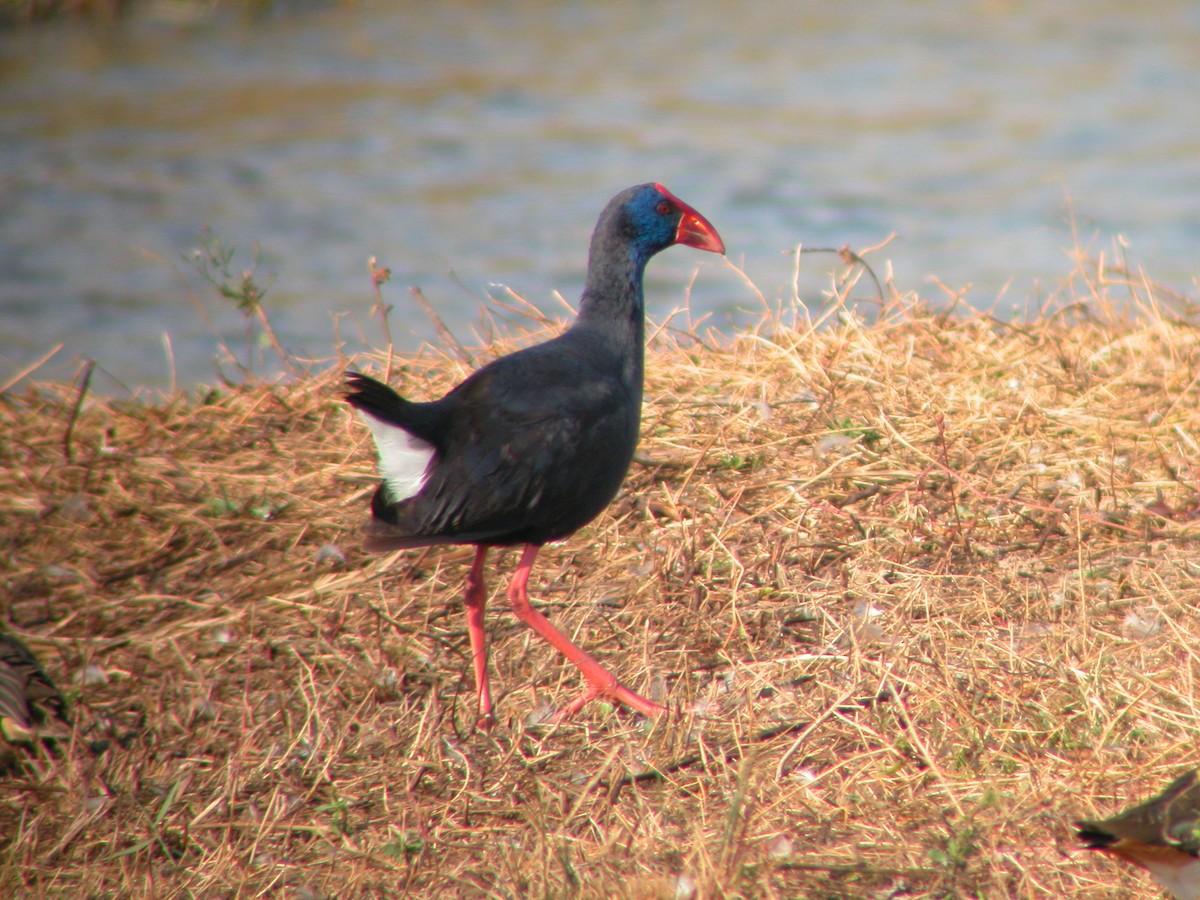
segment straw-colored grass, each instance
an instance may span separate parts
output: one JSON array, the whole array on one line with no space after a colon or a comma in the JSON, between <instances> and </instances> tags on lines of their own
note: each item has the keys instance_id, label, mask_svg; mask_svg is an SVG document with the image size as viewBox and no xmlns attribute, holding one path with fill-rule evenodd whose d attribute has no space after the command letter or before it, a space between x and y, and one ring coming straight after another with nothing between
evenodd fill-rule
<instances>
[{"instance_id":1,"label":"straw-colored grass","mask_svg":"<svg viewBox=\"0 0 1200 900\"><path fill-rule=\"evenodd\" d=\"M670 703L671 716L650 724L594 704L568 725L530 727L546 704L564 704L582 687L578 673L513 619L497 590L488 619L499 723L490 734L472 731L472 690L460 598L470 547L364 556L356 538L375 481L369 435L340 400L337 371L285 384L260 383L148 404L86 396L67 383L14 388L0 398L0 585L8 627L30 643L75 702L76 736L55 755L39 751L0 784L0 895L92 897L1136 897L1155 896L1143 875L1076 848L1072 820L1112 812L1200 762L1200 564L1196 560L1200 441L1200 334L1173 297L1145 281L1082 265L1043 314L1012 326L975 313L934 314L913 296L896 296L869 322L840 298L824 328L769 322L753 333L699 342L666 328L651 339L640 459L610 510L570 540L545 549L530 586L534 602L635 689ZM390 380L411 397L434 398L471 369L457 354L428 351L393 361ZM539 326L476 351L476 362L553 331ZM492 554L505 575L516 558Z\"/></svg>"}]
</instances>

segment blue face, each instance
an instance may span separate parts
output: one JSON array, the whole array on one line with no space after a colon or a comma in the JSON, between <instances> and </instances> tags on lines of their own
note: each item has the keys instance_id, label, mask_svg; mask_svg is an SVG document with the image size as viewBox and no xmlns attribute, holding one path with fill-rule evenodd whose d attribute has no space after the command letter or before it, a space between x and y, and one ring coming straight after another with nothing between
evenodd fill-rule
<instances>
[{"instance_id":1,"label":"blue face","mask_svg":"<svg viewBox=\"0 0 1200 900\"><path fill-rule=\"evenodd\" d=\"M645 258L675 243L681 212L677 205L652 184L648 184L629 189L630 195L624 204L625 214L636 249Z\"/></svg>"},{"instance_id":2,"label":"blue face","mask_svg":"<svg viewBox=\"0 0 1200 900\"><path fill-rule=\"evenodd\" d=\"M679 243L712 252L725 253L724 244L711 224L685 202L676 197L659 183L649 183L628 188L612 198L601 214L594 232L590 264L598 266L597 277L602 273L607 263L622 257L633 263L639 273L651 256L672 245Z\"/></svg>"}]
</instances>

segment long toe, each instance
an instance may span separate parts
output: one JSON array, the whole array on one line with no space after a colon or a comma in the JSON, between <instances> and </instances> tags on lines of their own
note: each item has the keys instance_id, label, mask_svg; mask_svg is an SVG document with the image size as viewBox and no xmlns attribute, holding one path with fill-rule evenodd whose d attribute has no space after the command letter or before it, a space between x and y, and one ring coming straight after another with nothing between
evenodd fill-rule
<instances>
[{"instance_id":1,"label":"long toe","mask_svg":"<svg viewBox=\"0 0 1200 900\"><path fill-rule=\"evenodd\" d=\"M666 707L642 697L621 685L617 685L613 698L618 702L647 716L658 716L667 712Z\"/></svg>"},{"instance_id":2,"label":"long toe","mask_svg":"<svg viewBox=\"0 0 1200 900\"><path fill-rule=\"evenodd\" d=\"M613 686L590 686L586 691L565 707L561 709L555 717L557 721L564 721L572 717L591 701L601 699L606 699L627 707L648 716L658 716L667 712L665 707L642 697L618 683Z\"/></svg>"}]
</instances>

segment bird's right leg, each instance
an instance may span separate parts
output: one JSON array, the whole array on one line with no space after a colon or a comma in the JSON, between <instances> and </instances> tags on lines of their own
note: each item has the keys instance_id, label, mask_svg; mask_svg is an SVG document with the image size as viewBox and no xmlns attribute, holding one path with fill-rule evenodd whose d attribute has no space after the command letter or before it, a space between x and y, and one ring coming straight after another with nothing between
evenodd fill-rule
<instances>
[{"instance_id":1,"label":"bird's right leg","mask_svg":"<svg viewBox=\"0 0 1200 900\"><path fill-rule=\"evenodd\" d=\"M487 667L487 655L486 634L483 623L487 597L484 574L484 567L487 551L486 546L478 546L473 564L468 575L464 601L469 639L471 647L479 716L477 727L490 729L494 722Z\"/></svg>"}]
</instances>

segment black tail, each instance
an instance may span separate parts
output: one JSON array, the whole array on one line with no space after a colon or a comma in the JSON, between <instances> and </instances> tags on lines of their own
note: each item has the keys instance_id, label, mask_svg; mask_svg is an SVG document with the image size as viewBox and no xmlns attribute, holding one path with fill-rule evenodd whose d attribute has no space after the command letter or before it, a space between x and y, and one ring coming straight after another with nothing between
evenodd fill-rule
<instances>
[{"instance_id":1,"label":"black tail","mask_svg":"<svg viewBox=\"0 0 1200 900\"><path fill-rule=\"evenodd\" d=\"M347 385L346 400L350 405L383 421L404 427L411 425L409 411L413 404L402 397L387 385L364 374L356 372L346 372Z\"/></svg>"},{"instance_id":2,"label":"black tail","mask_svg":"<svg viewBox=\"0 0 1200 900\"><path fill-rule=\"evenodd\" d=\"M350 405L379 421L402 428L411 434L436 446L440 446L440 435L443 424L444 405L440 402L415 402L407 400L387 385L362 373L346 372L347 390L345 398Z\"/></svg>"},{"instance_id":3,"label":"black tail","mask_svg":"<svg viewBox=\"0 0 1200 900\"><path fill-rule=\"evenodd\" d=\"M1080 821L1076 823L1078 831L1078 837L1084 844L1087 849L1104 849L1117 842L1118 837L1102 829L1095 822Z\"/></svg>"}]
</instances>

